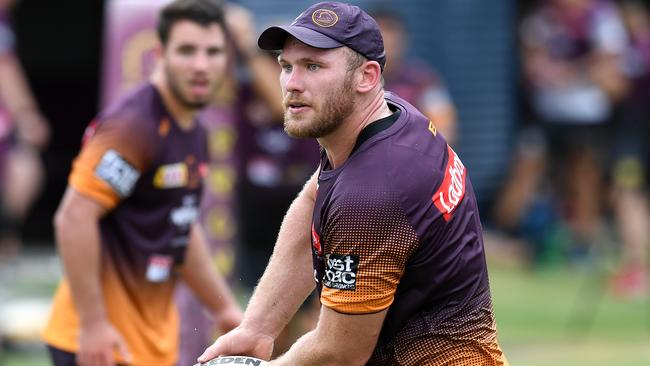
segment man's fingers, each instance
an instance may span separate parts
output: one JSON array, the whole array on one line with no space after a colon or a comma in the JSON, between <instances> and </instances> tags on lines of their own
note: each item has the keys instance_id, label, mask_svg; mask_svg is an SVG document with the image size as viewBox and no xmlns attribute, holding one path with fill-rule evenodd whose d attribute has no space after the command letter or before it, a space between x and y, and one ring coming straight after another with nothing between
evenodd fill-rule
<instances>
[{"instance_id":1,"label":"man's fingers","mask_svg":"<svg viewBox=\"0 0 650 366\"><path fill-rule=\"evenodd\" d=\"M208 361L209 360L219 355L214 350L216 345L212 345L206 349L202 355L197 358L198 363L203 363Z\"/></svg>"},{"instance_id":2,"label":"man's fingers","mask_svg":"<svg viewBox=\"0 0 650 366\"><path fill-rule=\"evenodd\" d=\"M220 341L218 340L206 349L202 355L198 357L197 361L201 363L202 363L206 362L223 354L223 348L221 345L222 342L218 342Z\"/></svg>"},{"instance_id":3,"label":"man's fingers","mask_svg":"<svg viewBox=\"0 0 650 366\"><path fill-rule=\"evenodd\" d=\"M118 352L126 364L131 364L132 362L132 358L125 341L120 337L115 341L115 346Z\"/></svg>"}]
</instances>

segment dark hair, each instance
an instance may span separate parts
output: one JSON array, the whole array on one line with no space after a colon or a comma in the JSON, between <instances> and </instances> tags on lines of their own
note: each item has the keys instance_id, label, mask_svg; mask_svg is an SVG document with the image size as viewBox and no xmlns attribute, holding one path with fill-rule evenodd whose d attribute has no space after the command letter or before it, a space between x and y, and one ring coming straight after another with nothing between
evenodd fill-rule
<instances>
[{"instance_id":1,"label":"dark hair","mask_svg":"<svg viewBox=\"0 0 650 366\"><path fill-rule=\"evenodd\" d=\"M220 25L226 31L222 1L218 0L175 0L162 9L159 16L157 30L159 39L162 44L166 45L168 40L169 34L172 27L175 23L181 20L188 20L199 24L206 27L213 23Z\"/></svg>"}]
</instances>

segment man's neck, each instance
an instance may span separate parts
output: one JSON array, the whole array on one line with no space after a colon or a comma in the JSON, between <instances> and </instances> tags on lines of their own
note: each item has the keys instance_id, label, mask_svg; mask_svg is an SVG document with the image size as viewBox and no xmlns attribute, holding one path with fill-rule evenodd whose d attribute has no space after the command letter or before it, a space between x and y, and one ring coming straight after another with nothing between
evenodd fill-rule
<instances>
[{"instance_id":1,"label":"man's neck","mask_svg":"<svg viewBox=\"0 0 650 366\"><path fill-rule=\"evenodd\" d=\"M186 107L173 93L169 87L167 81L162 73L154 73L151 79L151 82L160 94L166 109L169 112L173 119L180 129L185 131L190 130L194 127L197 110L193 108Z\"/></svg>"},{"instance_id":2,"label":"man's neck","mask_svg":"<svg viewBox=\"0 0 650 366\"><path fill-rule=\"evenodd\" d=\"M360 101L358 105L353 112L340 126L336 131L318 140L325 150L332 168L336 168L342 165L349 157L360 133L368 124L385 117L389 116L391 112L384 98L384 92L383 88L378 88L370 98Z\"/></svg>"}]
</instances>

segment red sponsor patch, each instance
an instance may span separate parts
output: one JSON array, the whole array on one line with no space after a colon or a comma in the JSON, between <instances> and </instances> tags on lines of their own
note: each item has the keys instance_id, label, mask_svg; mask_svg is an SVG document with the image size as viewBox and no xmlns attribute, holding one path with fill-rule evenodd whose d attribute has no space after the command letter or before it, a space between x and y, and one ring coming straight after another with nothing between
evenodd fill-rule
<instances>
[{"instance_id":1,"label":"red sponsor patch","mask_svg":"<svg viewBox=\"0 0 650 366\"><path fill-rule=\"evenodd\" d=\"M200 176L203 178L205 178L208 174L208 172L209 168L207 163L205 162L201 162L198 167L198 171Z\"/></svg>"},{"instance_id":2,"label":"red sponsor patch","mask_svg":"<svg viewBox=\"0 0 650 366\"><path fill-rule=\"evenodd\" d=\"M443 215L445 221L449 221L455 210L462 200L465 193L466 173L466 169L457 155L452 148L448 146L448 160L443 181L437 192L433 195L432 200L435 205Z\"/></svg>"},{"instance_id":3,"label":"red sponsor patch","mask_svg":"<svg viewBox=\"0 0 650 366\"><path fill-rule=\"evenodd\" d=\"M312 239L312 245L313 247L316 251L319 256L324 254L323 253L320 238L317 232L316 232L314 224L312 223L311 231Z\"/></svg>"},{"instance_id":4,"label":"red sponsor patch","mask_svg":"<svg viewBox=\"0 0 650 366\"><path fill-rule=\"evenodd\" d=\"M88 125L84 131L84 133L82 139L82 146L84 146L95 134L98 127L99 127L100 121L96 119L93 119L89 125Z\"/></svg>"}]
</instances>

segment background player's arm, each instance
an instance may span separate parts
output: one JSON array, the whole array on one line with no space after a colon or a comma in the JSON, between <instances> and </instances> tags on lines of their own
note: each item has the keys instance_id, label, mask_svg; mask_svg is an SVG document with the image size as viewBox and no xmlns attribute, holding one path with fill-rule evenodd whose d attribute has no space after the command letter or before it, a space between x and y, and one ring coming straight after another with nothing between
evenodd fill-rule
<instances>
[{"instance_id":1,"label":"background player's arm","mask_svg":"<svg viewBox=\"0 0 650 366\"><path fill-rule=\"evenodd\" d=\"M77 356L79 364L113 365L113 349L117 348L128 361L126 345L122 338L110 324L106 313L100 280L100 266L101 250L99 226L99 219L109 210L92 199L86 197L73 188L69 186L55 215L55 232L58 249L63 262L66 277L70 285L75 305L80 317L80 348Z\"/></svg>"},{"instance_id":2,"label":"background player's arm","mask_svg":"<svg viewBox=\"0 0 650 366\"><path fill-rule=\"evenodd\" d=\"M49 126L45 118L41 113L33 96L24 72L16 56L12 53L0 55L0 94L11 114L12 119L15 121L19 139L30 144L41 148L45 146L49 139Z\"/></svg>"},{"instance_id":3,"label":"background player's arm","mask_svg":"<svg viewBox=\"0 0 650 366\"><path fill-rule=\"evenodd\" d=\"M306 334L297 341L286 354L269 364L278 366L285 365L364 365L372 354L388 310L383 310L377 313L360 315L350 315L339 313L322 305L317 328Z\"/></svg>"},{"instance_id":4,"label":"background player's arm","mask_svg":"<svg viewBox=\"0 0 650 366\"><path fill-rule=\"evenodd\" d=\"M274 340L285 326L315 286L311 260L310 228L315 199L317 174L314 174L290 207L283 221L273 254L265 271L248 305L242 324L232 332L220 338L204 352L199 361L204 362L220 355L247 355L267 359L271 356Z\"/></svg>"},{"instance_id":5,"label":"background player's arm","mask_svg":"<svg viewBox=\"0 0 650 366\"><path fill-rule=\"evenodd\" d=\"M278 87L278 74L280 70L279 66L276 60L265 52L260 52L256 42L256 35L254 17L252 13L242 6L232 3L228 3L226 7L227 16L226 19L229 31L231 32L236 47L239 53L252 75L253 86L258 95L262 97L272 114L268 121L282 120L284 113L282 96L281 91Z\"/></svg>"},{"instance_id":6,"label":"background player's arm","mask_svg":"<svg viewBox=\"0 0 650 366\"><path fill-rule=\"evenodd\" d=\"M192 227L187 251L185 261L181 269L181 274L184 280L202 302L212 310L216 317L217 323L220 329L225 332L230 330L237 326L241 322L242 312L229 288L221 275L218 274L210 260L210 256L203 231L200 225L195 223Z\"/></svg>"}]
</instances>

